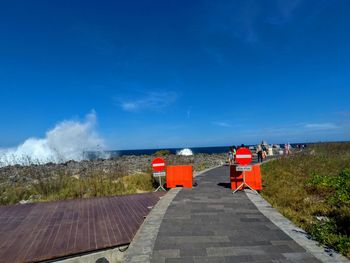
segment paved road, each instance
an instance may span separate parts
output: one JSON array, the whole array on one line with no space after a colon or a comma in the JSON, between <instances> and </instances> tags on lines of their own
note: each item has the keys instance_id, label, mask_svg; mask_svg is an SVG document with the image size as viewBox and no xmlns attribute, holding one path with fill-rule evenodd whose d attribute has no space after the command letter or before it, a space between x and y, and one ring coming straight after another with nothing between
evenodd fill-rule
<instances>
[{"instance_id":1,"label":"paved road","mask_svg":"<svg viewBox=\"0 0 350 263\"><path fill-rule=\"evenodd\" d=\"M258 210L243 192L232 195L229 185L229 166L222 166L197 177L198 186L192 189L183 189L175 198L164 216L155 244L151 262L173 263L180 262L213 262L217 263L226 262L296 262L311 263L319 261L301 247L265 217Z\"/></svg>"}]
</instances>

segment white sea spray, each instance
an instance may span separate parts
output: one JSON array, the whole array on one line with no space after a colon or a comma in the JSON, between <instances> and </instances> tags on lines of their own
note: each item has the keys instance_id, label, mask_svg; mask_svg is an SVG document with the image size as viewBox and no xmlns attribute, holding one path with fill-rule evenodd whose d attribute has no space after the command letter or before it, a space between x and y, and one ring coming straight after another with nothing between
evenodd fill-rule
<instances>
[{"instance_id":1,"label":"white sea spray","mask_svg":"<svg viewBox=\"0 0 350 263\"><path fill-rule=\"evenodd\" d=\"M52 129L47 132L44 138L29 138L17 147L6 149L0 149L0 167L3 166L19 164L21 165L44 164L49 162L58 163L66 162L70 160L80 161L87 158L86 151L93 151L99 153L101 157L109 157L102 151L105 147L104 141L97 133L95 129L96 125L96 115L94 111L86 116L85 121L74 121L70 120L60 122Z\"/></svg>"}]
</instances>

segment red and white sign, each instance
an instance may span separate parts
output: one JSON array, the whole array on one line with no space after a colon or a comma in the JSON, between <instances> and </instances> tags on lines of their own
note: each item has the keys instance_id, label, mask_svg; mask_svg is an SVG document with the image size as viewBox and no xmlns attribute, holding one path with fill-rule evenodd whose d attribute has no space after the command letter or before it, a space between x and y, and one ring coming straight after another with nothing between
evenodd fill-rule
<instances>
[{"instance_id":1,"label":"red and white sign","mask_svg":"<svg viewBox=\"0 0 350 263\"><path fill-rule=\"evenodd\" d=\"M241 147L243 148L239 148L236 153L236 162L241 165L247 165L251 163L252 159L252 155L251 151L247 148Z\"/></svg>"},{"instance_id":2,"label":"red and white sign","mask_svg":"<svg viewBox=\"0 0 350 263\"><path fill-rule=\"evenodd\" d=\"M165 169L165 165L166 165L164 160L161 158L155 158L152 162L152 167L154 171L159 172L163 171Z\"/></svg>"}]
</instances>

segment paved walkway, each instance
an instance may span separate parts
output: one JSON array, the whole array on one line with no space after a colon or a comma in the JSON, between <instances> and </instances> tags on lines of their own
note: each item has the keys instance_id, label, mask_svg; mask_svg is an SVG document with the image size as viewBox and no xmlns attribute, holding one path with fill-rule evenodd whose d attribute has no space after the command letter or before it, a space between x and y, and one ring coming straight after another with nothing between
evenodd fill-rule
<instances>
[{"instance_id":1,"label":"paved walkway","mask_svg":"<svg viewBox=\"0 0 350 263\"><path fill-rule=\"evenodd\" d=\"M163 219L154 247L151 262L173 263L180 262L213 262L217 263L226 262L296 262L311 263L319 261L306 251L265 217L242 191L232 196L229 186L229 170L227 166L223 166L196 177L198 186L192 189L184 189L179 192L169 207Z\"/></svg>"}]
</instances>

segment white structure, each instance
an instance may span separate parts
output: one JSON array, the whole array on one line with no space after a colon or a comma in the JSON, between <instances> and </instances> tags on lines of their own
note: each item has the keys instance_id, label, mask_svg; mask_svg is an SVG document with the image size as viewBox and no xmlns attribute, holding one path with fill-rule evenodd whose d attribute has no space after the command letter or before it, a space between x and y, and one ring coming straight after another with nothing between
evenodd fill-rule
<instances>
[{"instance_id":1,"label":"white structure","mask_svg":"<svg viewBox=\"0 0 350 263\"><path fill-rule=\"evenodd\" d=\"M193 154L192 150L188 148L185 148L177 152L177 155L188 156L192 156Z\"/></svg>"}]
</instances>

